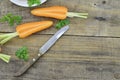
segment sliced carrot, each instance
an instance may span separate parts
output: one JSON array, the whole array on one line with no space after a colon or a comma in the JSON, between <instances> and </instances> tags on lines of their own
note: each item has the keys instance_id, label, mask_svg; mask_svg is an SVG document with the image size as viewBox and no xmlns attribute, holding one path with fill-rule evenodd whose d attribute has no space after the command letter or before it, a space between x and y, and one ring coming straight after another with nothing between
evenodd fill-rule
<instances>
[{"instance_id":1,"label":"sliced carrot","mask_svg":"<svg viewBox=\"0 0 120 80\"><path fill-rule=\"evenodd\" d=\"M20 25L16 27L16 32L13 33L3 34L0 35L0 45L3 45L4 44L11 39L17 36L21 37L19 38L24 38L31 35L31 34L35 33L39 31L41 31L50 27L53 23L52 21L41 21L39 22L35 22L27 23Z\"/></svg>"},{"instance_id":2,"label":"sliced carrot","mask_svg":"<svg viewBox=\"0 0 120 80\"><path fill-rule=\"evenodd\" d=\"M67 8L62 6L52 6L54 7L41 8L33 9L31 12L33 15L38 16L50 17L60 19L65 19L67 16Z\"/></svg>"},{"instance_id":3,"label":"sliced carrot","mask_svg":"<svg viewBox=\"0 0 120 80\"><path fill-rule=\"evenodd\" d=\"M38 14L35 15L38 16L43 16L44 14L44 17L50 17L58 19L65 19L66 17L66 15L65 14L57 13L52 13L42 12Z\"/></svg>"},{"instance_id":4,"label":"sliced carrot","mask_svg":"<svg viewBox=\"0 0 120 80\"><path fill-rule=\"evenodd\" d=\"M68 9L66 7L62 6L52 6L52 7L38 8L32 10L31 13L32 14L36 16L50 17L52 18L61 19L65 19L67 17L74 17L87 18L88 13L84 13L72 12L68 12Z\"/></svg>"},{"instance_id":5,"label":"sliced carrot","mask_svg":"<svg viewBox=\"0 0 120 80\"><path fill-rule=\"evenodd\" d=\"M35 23L33 22L33 24L30 23L27 23L27 24L23 24L23 26L19 26L18 28L16 28L16 30L18 32L20 38L24 38L36 32L49 28L53 23L52 21L41 21L41 22L35 22ZM29 25L30 27L28 27ZM23 26L25 26L23 27ZM25 27L25 28L24 28Z\"/></svg>"},{"instance_id":6,"label":"sliced carrot","mask_svg":"<svg viewBox=\"0 0 120 80\"><path fill-rule=\"evenodd\" d=\"M22 32L22 31L30 29L35 27L38 26L45 24L49 22L52 22L50 21L40 21L38 22L32 22L19 25L16 27L16 31L18 32Z\"/></svg>"},{"instance_id":7,"label":"sliced carrot","mask_svg":"<svg viewBox=\"0 0 120 80\"><path fill-rule=\"evenodd\" d=\"M45 12L49 12L52 13L50 12L57 13L65 13L66 14L68 10L67 9L66 7L60 6L51 6L53 7L40 8L38 8L34 9L30 12L34 14L35 13Z\"/></svg>"}]
</instances>

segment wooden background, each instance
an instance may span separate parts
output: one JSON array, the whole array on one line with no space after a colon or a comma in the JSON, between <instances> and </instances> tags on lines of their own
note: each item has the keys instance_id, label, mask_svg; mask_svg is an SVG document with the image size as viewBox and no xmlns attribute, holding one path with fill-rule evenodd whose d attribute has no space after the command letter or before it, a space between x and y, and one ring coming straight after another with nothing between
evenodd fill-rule
<instances>
[{"instance_id":1,"label":"wooden background","mask_svg":"<svg viewBox=\"0 0 120 80\"><path fill-rule=\"evenodd\" d=\"M108 60L107 57L103 61L99 61L99 58L95 61L87 61L81 60L81 56L103 57L107 56L120 58L120 4L120 0L66 0L47 0L49 1L44 4L40 6L43 7L56 5L60 5L65 6L69 8L69 11L80 12L88 12L89 14L89 18L87 19L74 18L70 18L71 23L70 24L70 28L68 32L47 52L49 54L46 54L31 68L22 76L20 77L13 77L13 74L19 70L26 62L19 60L15 55L15 51L19 48L23 46L27 46L29 49L30 59L34 57L34 55L38 53L38 49L57 31L54 26L51 28L35 34L31 36L24 39L20 39L17 37L13 39L3 46L2 47L2 52L6 54L8 54L12 56L12 58L9 64L7 64L0 60L0 80L120 80L120 64L119 59L116 63L114 59L112 61ZM34 8L25 8L19 7L13 4L8 0L0 0L0 17L5 14L10 13L17 14L15 15L20 15L24 18L22 23L33 21L48 20L52 20L56 23L57 20L48 18L36 17L30 14L30 10ZM15 31L15 27L16 25L12 27L9 27L8 24L4 24L0 23L0 32L9 33L9 32L13 32Z\"/></svg>"}]
</instances>

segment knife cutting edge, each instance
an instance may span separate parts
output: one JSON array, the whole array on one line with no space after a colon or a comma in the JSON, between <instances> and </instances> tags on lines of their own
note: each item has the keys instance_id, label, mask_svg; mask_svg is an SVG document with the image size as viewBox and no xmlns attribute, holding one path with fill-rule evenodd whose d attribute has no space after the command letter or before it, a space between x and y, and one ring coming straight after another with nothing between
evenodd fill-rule
<instances>
[{"instance_id":1,"label":"knife cutting edge","mask_svg":"<svg viewBox=\"0 0 120 80\"><path fill-rule=\"evenodd\" d=\"M18 72L13 75L16 77L18 77L25 73L38 59L50 49L50 47L52 47L57 40L69 29L69 26L68 25L62 28L58 31L45 43L39 50L39 53L35 56L37 57L35 57L31 60L29 61L31 62L29 62L21 68Z\"/></svg>"}]
</instances>

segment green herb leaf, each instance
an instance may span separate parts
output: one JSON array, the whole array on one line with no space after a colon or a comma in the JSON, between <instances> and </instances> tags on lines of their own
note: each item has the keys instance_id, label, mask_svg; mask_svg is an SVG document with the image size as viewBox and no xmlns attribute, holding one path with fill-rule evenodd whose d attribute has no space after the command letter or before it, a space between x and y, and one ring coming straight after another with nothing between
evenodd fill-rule
<instances>
[{"instance_id":1,"label":"green herb leaf","mask_svg":"<svg viewBox=\"0 0 120 80\"><path fill-rule=\"evenodd\" d=\"M40 5L41 3L41 1L39 0L29 0L27 1L30 8L32 5Z\"/></svg>"},{"instance_id":2,"label":"green herb leaf","mask_svg":"<svg viewBox=\"0 0 120 80\"><path fill-rule=\"evenodd\" d=\"M55 27L58 29L59 29L69 24L71 22L67 19L63 20L58 21L58 22Z\"/></svg>"},{"instance_id":3,"label":"green herb leaf","mask_svg":"<svg viewBox=\"0 0 120 80\"><path fill-rule=\"evenodd\" d=\"M22 20L22 17L20 16L14 15L10 13L7 14L0 18L0 22L8 22L10 26L13 26L15 24L13 23L20 24Z\"/></svg>"},{"instance_id":4,"label":"green herb leaf","mask_svg":"<svg viewBox=\"0 0 120 80\"><path fill-rule=\"evenodd\" d=\"M29 57L28 54L28 48L27 47L23 47L21 48L16 51L16 56L20 59L24 59L22 60L27 61Z\"/></svg>"}]
</instances>

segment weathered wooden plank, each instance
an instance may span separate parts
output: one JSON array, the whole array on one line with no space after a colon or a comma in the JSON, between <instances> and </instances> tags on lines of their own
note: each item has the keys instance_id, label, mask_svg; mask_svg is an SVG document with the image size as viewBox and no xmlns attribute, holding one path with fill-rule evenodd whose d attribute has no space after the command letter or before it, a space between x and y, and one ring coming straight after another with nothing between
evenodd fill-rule
<instances>
[{"instance_id":1,"label":"weathered wooden plank","mask_svg":"<svg viewBox=\"0 0 120 80\"><path fill-rule=\"evenodd\" d=\"M42 6L43 7L55 5L63 5L68 7L69 9L69 11L83 12L87 12L89 13L89 17L88 19L72 18L70 19L71 23L70 24L70 29L68 33L65 34L72 35L95 36L105 36L120 37L120 32L119 34L120 28L120 14L120 4L119 6L120 1L118 0L106 0L105 2L98 0L68 0L51 0L46 3L40 6ZM0 16L1 16L9 12L11 12L15 14L22 15L23 17L23 23L26 22L42 20L52 20L56 22L56 20L54 19L46 18L36 17L30 14L30 10L33 8L24 8L16 6L9 2L9 0L1 0L0 6L1 4L0 11ZM15 31L15 27L8 27L8 25L6 24L0 24L0 31L3 32L11 32ZM56 30L53 25L53 28L51 28L45 31L38 33L41 34L53 34Z\"/></svg>"},{"instance_id":2,"label":"weathered wooden plank","mask_svg":"<svg viewBox=\"0 0 120 80\"><path fill-rule=\"evenodd\" d=\"M113 62L117 59L114 59L111 61L107 58L112 57L120 57L120 46L119 44L120 38L116 38L120 35L119 31L120 29L119 27L120 23L120 4L119 6L120 1L118 0L107 0L105 1L97 0L50 0L48 2L43 5L41 5L42 7L46 6L59 5L63 5L68 7L70 12L71 11L83 12L87 12L89 13L89 17L87 20L83 19L75 18L71 18L70 30L53 46L40 60L24 75L18 78L12 76L15 72L19 70L26 62L19 60L15 55L15 51L19 48L23 46L27 46L29 49L30 59L34 57L34 55L38 53L38 49L53 35L43 35L46 34L54 34L57 30L53 27L49 29L39 33L37 33L41 35L34 35L29 37L25 39L19 39L18 37L13 39L3 46L2 47L2 52L6 54L8 54L12 56L12 61L8 64L7 64L0 60L0 80L107 80L115 80L120 79L120 70L119 66L120 66L119 60L118 58L116 62ZM56 20L55 19L45 18L41 18L33 16L29 13L32 8L24 8L16 6L9 2L9 0L0 0L0 6L1 4L0 11L0 16L1 16L9 12L23 16L23 23L25 22L43 20L52 20L56 22ZM99 61L99 58L95 61L88 61L82 60L81 55L87 56L98 57L103 56L101 57L106 57L103 61ZM11 32L15 31L15 25L14 27L10 27L9 28L7 24L0 24L0 32ZM84 37L86 36L108 36L106 37ZM78 35L82 35L81 37Z\"/></svg>"},{"instance_id":3,"label":"weathered wooden plank","mask_svg":"<svg viewBox=\"0 0 120 80\"><path fill-rule=\"evenodd\" d=\"M81 54L78 52L84 52L84 54L89 54L87 55L96 54L111 55L111 53L115 53L112 55L116 55L116 57L119 53L119 49L120 49L119 43L118 45L120 39L118 38L113 38L95 37L97 38L93 37L87 37L71 36L65 36L61 38L61 40L57 42L57 46L56 44L51 50L54 52L54 51L57 52L57 53L62 51L65 52L70 51L67 53ZM41 44L43 44L53 35L35 35L28 37L24 39L19 39L18 37L11 40L3 46L3 48L6 53L10 51L13 52L15 51L9 50L9 48L14 48L16 50L18 48L20 47L18 46L24 46L24 45L31 48L29 49L33 49L31 50L30 51L34 50L35 48L35 50L39 49L35 47L39 47L43 45ZM92 52L94 51L94 53L90 53L89 51L93 51ZM97 53L99 52L104 52L102 53ZM83 51L88 51L86 52Z\"/></svg>"},{"instance_id":4,"label":"weathered wooden plank","mask_svg":"<svg viewBox=\"0 0 120 80\"><path fill-rule=\"evenodd\" d=\"M18 78L12 77L13 73L14 73L26 63L22 61L17 59L15 56L15 51L23 45L28 47L29 49L30 58L34 57L34 55L38 53L38 48L44 44L52 35L34 35L25 39L21 39L15 38L10 41L1 48L3 48L3 52L8 54L12 56L13 57L10 63L9 64L3 63L5 62L0 61L0 68L1 66L0 73L0 79L7 80L40 80L38 79L47 80L77 80L81 79L86 80L102 80L106 79L115 80L114 75L114 74L119 73L120 68L119 67L120 63L116 62L114 62L108 61L106 58L103 62L95 61L81 61L81 59L80 55L95 56L105 56L118 57L119 59L120 55L119 53L120 51L120 46L118 43L120 40L119 38L111 38L95 37L97 38L92 37L88 37L70 36L63 36L40 60L24 75Z\"/></svg>"}]
</instances>

